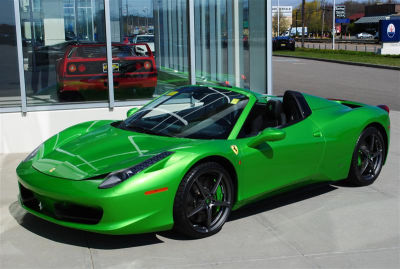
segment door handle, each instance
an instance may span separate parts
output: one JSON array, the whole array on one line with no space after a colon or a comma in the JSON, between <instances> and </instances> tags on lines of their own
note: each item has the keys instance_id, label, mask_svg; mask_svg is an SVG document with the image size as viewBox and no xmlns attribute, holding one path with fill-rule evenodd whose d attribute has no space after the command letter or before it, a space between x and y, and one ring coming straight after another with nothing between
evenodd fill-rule
<instances>
[{"instance_id":1,"label":"door handle","mask_svg":"<svg viewBox=\"0 0 400 269\"><path fill-rule=\"evenodd\" d=\"M317 137L322 137L322 132L320 131L315 131L314 133L313 131L313 136L319 138Z\"/></svg>"}]
</instances>

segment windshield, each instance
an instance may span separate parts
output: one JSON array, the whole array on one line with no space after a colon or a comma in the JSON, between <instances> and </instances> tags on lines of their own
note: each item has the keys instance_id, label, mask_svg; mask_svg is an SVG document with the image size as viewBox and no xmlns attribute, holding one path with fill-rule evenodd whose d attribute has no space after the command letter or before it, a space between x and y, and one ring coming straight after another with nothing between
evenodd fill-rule
<instances>
[{"instance_id":1,"label":"windshield","mask_svg":"<svg viewBox=\"0 0 400 269\"><path fill-rule=\"evenodd\" d=\"M137 43L148 42L154 42L154 36L138 36L137 39L136 43L137 41Z\"/></svg>"},{"instance_id":2,"label":"windshield","mask_svg":"<svg viewBox=\"0 0 400 269\"><path fill-rule=\"evenodd\" d=\"M198 139L227 139L241 113L248 102L248 98L244 95L228 90L219 89L210 87L185 87L169 93L159 98L153 102L145 106L133 115L118 125L119 128L132 131L167 136Z\"/></svg>"},{"instance_id":3,"label":"windshield","mask_svg":"<svg viewBox=\"0 0 400 269\"><path fill-rule=\"evenodd\" d=\"M80 46L77 46L72 48L68 55L68 58L106 58L106 46L97 46L84 45ZM136 56L135 52L134 51L133 46L125 45L113 45L112 48L112 57L127 57Z\"/></svg>"}]
</instances>

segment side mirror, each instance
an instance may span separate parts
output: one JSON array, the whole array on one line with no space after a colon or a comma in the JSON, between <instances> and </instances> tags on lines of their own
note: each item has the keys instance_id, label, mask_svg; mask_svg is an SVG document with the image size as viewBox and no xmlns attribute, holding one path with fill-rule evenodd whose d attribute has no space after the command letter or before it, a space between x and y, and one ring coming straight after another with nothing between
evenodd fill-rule
<instances>
[{"instance_id":1,"label":"side mirror","mask_svg":"<svg viewBox=\"0 0 400 269\"><path fill-rule=\"evenodd\" d=\"M265 142L270 141L278 141L283 139L286 137L286 133L284 130L275 128L268 128L264 130L260 133L260 134L253 138L248 144L249 147L253 147L254 148L260 145Z\"/></svg>"},{"instance_id":2,"label":"side mirror","mask_svg":"<svg viewBox=\"0 0 400 269\"><path fill-rule=\"evenodd\" d=\"M136 107L134 108L133 108L127 111L127 116L128 118L138 111L140 109Z\"/></svg>"}]
</instances>

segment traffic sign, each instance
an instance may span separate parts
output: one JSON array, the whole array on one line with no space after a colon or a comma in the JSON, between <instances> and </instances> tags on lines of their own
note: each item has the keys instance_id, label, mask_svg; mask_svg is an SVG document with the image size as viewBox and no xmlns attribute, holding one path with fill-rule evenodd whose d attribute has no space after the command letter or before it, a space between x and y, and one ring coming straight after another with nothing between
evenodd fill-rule
<instances>
[{"instance_id":1,"label":"traffic sign","mask_svg":"<svg viewBox=\"0 0 400 269\"><path fill-rule=\"evenodd\" d=\"M335 14L337 18L345 18L346 16L346 9L345 5L337 5L335 9Z\"/></svg>"},{"instance_id":2,"label":"traffic sign","mask_svg":"<svg viewBox=\"0 0 400 269\"><path fill-rule=\"evenodd\" d=\"M346 18L340 18L338 19L339 18L335 19L335 23L339 24L343 23L347 24L345 23L350 23L350 19Z\"/></svg>"},{"instance_id":3,"label":"traffic sign","mask_svg":"<svg viewBox=\"0 0 400 269\"><path fill-rule=\"evenodd\" d=\"M380 23L380 39L382 42L389 43L395 43L400 42L400 20L381 20Z\"/></svg>"}]
</instances>

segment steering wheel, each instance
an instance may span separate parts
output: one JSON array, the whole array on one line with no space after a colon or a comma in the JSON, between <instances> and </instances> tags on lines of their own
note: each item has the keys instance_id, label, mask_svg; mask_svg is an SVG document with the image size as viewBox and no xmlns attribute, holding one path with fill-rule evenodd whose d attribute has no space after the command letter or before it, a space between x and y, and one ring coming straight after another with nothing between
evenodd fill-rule
<instances>
[{"instance_id":1,"label":"steering wheel","mask_svg":"<svg viewBox=\"0 0 400 269\"><path fill-rule=\"evenodd\" d=\"M217 123L221 121L224 123L222 124L221 125L229 127L232 126L232 122L226 118L221 118L217 121L215 122Z\"/></svg>"},{"instance_id":2,"label":"steering wheel","mask_svg":"<svg viewBox=\"0 0 400 269\"><path fill-rule=\"evenodd\" d=\"M186 126L188 125L188 123L185 119L173 112L171 112L167 110L159 108L154 108L150 110L150 111L154 110L159 111L166 113L180 121Z\"/></svg>"}]
</instances>

